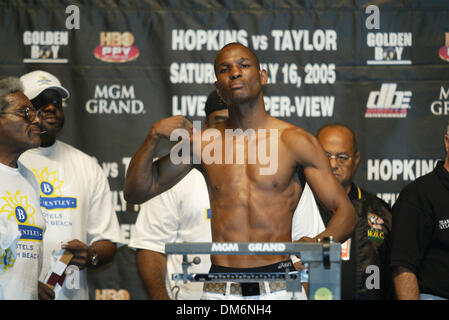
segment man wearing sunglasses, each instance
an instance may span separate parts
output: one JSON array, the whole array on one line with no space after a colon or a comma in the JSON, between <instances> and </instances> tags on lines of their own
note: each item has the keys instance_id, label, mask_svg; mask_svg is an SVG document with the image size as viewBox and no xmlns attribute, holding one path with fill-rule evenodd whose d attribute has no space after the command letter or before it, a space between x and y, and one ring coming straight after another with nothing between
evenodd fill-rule
<instances>
[{"instance_id":1,"label":"man wearing sunglasses","mask_svg":"<svg viewBox=\"0 0 449 320\"><path fill-rule=\"evenodd\" d=\"M353 181L360 159L360 152L358 151L356 138L352 130L346 126L339 124L331 124L323 127L317 132L317 137L328 156L332 171L345 190L357 213L359 219L353 234L342 246L342 300L367 299L386 299L391 297L392 287L391 273L389 269L389 261L391 237L392 219L390 207L382 200L357 186ZM323 206L319 206L323 222L327 225L331 215Z\"/></svg>"},{"instance_id":2,"label":"man wearing sunglasses","mask_svg":"<svg viewBox=\"0 0 449 320\"><path fill-rule=\"evenodd\" d=\"M58 79L48 72L38 70L23 75L21 79L24 85L26 94L40 114L42 120L40 124L42 142L39 148L31 150L20 158L27 167L32 169L40 185L41 206L46 210L47 231L44 240L44 259L40 280L44 281L47 274L53 268L55 255L63 249L70 250L74 255L70 262L79 273L79 284L64 285L55 287L55 295L40 281L39 292L41 299L88 299L88 292L86 267L95 267L111 260L116 252L116 243L120 241L120 233L118 221L113 206L112 197L107 179L97 161L93 158L65 143L56 139L58 133L62 130L64 122L63 99L69 98L69 91L63 87Z\"/></svg>"},{"instance_id":3,"label":"man wearing sunglasses","mask_svg":"<svg viewBox=\"0 0 449 320\"><path fill-rule=\"evenodd\" d=\"M21 81L17 78L10 77L0 81L0 250L0 299L15 300L38 299L37 281L41 268L43 256L42 257L43 235L46 227L40 206L38 187L37 183L32 172L22 165L18 159L22 153L29 149L38 147L41 141L39 127L41 120L38 113L25 95Z\"/></svg>"}]
</instances>

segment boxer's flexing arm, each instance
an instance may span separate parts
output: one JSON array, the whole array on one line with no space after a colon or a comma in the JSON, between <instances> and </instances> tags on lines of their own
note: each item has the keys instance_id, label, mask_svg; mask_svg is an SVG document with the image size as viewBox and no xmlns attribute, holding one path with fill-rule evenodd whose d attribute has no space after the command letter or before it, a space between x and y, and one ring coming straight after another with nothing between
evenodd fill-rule
<instances>
[{"instance_id":1,"label":"boxer's flexing arm","mask_svg":"<svg viewBox=\"0 0 449 320\"><path fill-rule=\"evenodd\" d=\"M124 190L124 197L127 202L138 204L142 203L168 189L182 179L193 167L189 164L183 164L175 165L171 160L169 155L161 158L153 163L153 156L158 143L161 138L169 138L171 133L176 129L185 129L191 136L193 129L192 123L182 116L175 116L163 119L154 124L148 133L144 141L131 160L126 174Z\"/></svg>"},{"instance_id":2,"label":"boxer's flexing arm","mask_svg":"<svg viewBox=\"0 0 449 320\"><path fill-rule=\"evenodd\" d=\"M328 209L333 212L333 216L330 221L327 228L321 233L317 235L314 239L333 236L335 242L343 242L350 236L354 229L357 221L357 216L355 210L341 185L336 179L331 170L327 156L316 138L312 135L300 129L289 129L283 136L284 142L289 146L294 158L304 169L304 174L309 185L319 201Z\"/></svg>"}]
</instances>

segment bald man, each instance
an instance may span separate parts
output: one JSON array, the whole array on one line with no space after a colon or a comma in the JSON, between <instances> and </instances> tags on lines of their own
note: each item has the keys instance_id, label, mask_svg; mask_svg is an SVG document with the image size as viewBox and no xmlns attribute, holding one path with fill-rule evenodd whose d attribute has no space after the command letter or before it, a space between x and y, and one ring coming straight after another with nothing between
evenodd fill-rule
<instances>
[{"instance_id":1,"label":"bald man","mask_svg":"<svg viewBox=\"0 0 449 320\"><path fill-rule=\"evenodd\" d=\"M385 202L374 195L362 189L352 182L360 161L360 152L358 151L356 137L352 130L343 124L331 124L323 127L317 132L317 137L328 157L332 171L335 176L342 186L354 206L359 218L354 232L351 236L342 246L342 300L367 299L385 299L390 297L392 286L391 274L389 268L390 238L392 219L390 208ZM319 206L323 222L327 225L331 215L323 206Z\"/></svg>"}]
</instances>

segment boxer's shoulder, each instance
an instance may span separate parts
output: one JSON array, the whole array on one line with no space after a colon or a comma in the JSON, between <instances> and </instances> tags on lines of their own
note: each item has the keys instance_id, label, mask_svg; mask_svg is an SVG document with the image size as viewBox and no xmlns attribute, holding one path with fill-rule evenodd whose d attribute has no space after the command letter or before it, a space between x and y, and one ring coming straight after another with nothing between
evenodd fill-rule
<instances>
[{"instance_id":1,"label":"boxer's shoulder","mask_svg":"<svg viewBox=\"0 0 449 320\"><path fill-rule=\"evenodd\" d=\"M280 128L279 136L281 141L291 147L304 145L315 144L316 138L310 133L301 128L291 124L286 123L288 125L284 125Z\"/></svg>"}]
</instances>

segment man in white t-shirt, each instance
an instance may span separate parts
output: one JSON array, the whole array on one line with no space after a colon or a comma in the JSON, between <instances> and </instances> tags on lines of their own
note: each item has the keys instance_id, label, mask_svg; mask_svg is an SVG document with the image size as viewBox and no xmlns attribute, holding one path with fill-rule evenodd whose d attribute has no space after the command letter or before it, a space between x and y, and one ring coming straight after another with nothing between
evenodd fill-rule
<instances>
[{"instance_id":1,"label":"man in white t-shirt","mask_svg":"<svg viewBox=\"0 0 449 320\"><path fill-rule=\"evenodd\" d=\"M45 217L47 228L44 240L44 259L40 281L44 281L45 277L54 264L54 256L63 248L75 254L70 263L80 269L79 285L71 283L69 287L66 281L60 290L56 290L55 299L74 299L79 300L88 299L88 289L86 267L95 267L112 259L116 250L116 243L120 241L120 233L118 221L113 206L112 197L107 179L96 159L69 145L55 138L64 125L64 114L61 101L69 97L69 92L64 88L56 77L47 72L38 70L25 74L21 78L25 88L25 93L42 116L41 133L42 142L39 148L30 150L22 155L21 160L26 166L32 170L39 183L41 206L46 212ZM45 298L52 298L45 285L40 283L40 294Z\"/></svg>"},{"instance_id":2,"label":"man in white t-shirt","mask_svg":"<svg viewBox=\"0 0 449 320\"><path fill-rule=\"evenodd\" d=\"M182 273L182 256L178 255L165 256L165 244L172 242L212 242L210 221L211 211L207 186L203 176L198 170L193 169L178 183L170 189L145 203L141 207L136 224L135 230L131 235L129 246L137 249L137 262L140 273L151 299L172 299L193 300L200 299L203 293L203 283L198 282L176 283L170 278L173 273ZM293 217L292 232L292 239L297 240L304 236L314 237L325 229L312 193L307 183ZM228 111L214 90L208 97L205 108L206 115L205 126L211 127L228 118ZM192 264L188 272L197 273L208 273L211 265L209 254L190 256L190 260L197 256L201 259L201 264Z\"/></svg>"},{"instance_id":3,"label":"man in white t-shirt","mask_svg":"<svg viewBox=\"0 0 449 320\"><path fill-rule=\"evenodd\" d=\"M0 299L13 300L38 299L38 288L37 283L42 264L42 255L43 237L45 230L45 222L41 211L37 183L32 172L25 168L18 159L22 153L31 148L35 148L41 143L39 126L41 122L40 116L28 98L24 95L21 81L17 78L10 78L0 80L0 220L2 221L0 231L1 246L0 269Z\"/></svg>"}]
</instances>

